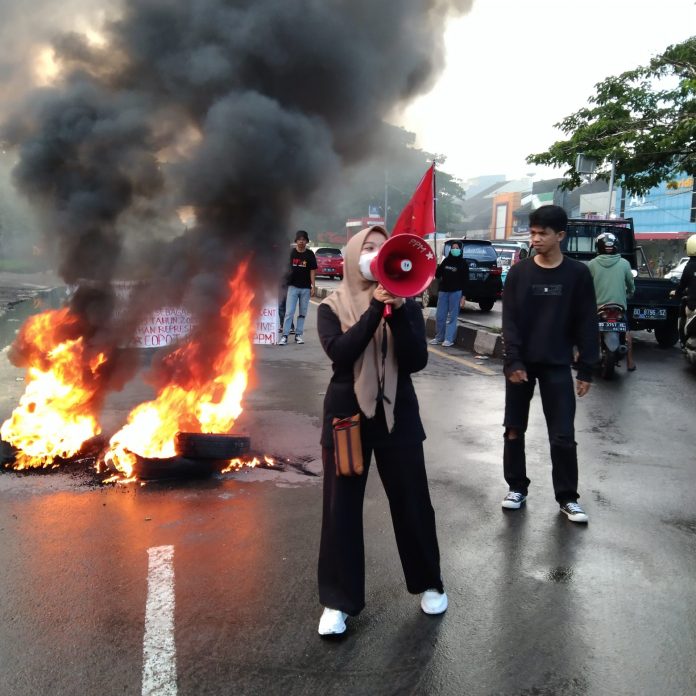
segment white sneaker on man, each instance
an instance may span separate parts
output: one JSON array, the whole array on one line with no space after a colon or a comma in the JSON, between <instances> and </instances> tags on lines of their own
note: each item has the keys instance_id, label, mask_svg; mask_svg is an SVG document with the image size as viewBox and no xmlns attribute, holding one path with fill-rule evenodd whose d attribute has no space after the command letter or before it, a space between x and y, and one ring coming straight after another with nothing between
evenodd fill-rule
<instances>
[{"instance_id":1,"label":"white sneaker on man","mask_svg":"<svg viewBox=\"0 0 696 696\"><path fill-rule=\"evenodd\" d=\"M288 342L288 340L287 336L283 335L278 342L278 345L281 346L286 346Z\"/></svg>"},{"instance_id":2,"label":"white sneaker on man","mask_svg":"<svg viewBox=\"0 0 696 696\"><path fill-rule=\"evenodd\" d=\"M519 492L515 491L509 491L505 497L502 502L502 507L506 509L519 509L526 500L527 496Z\"/></svg>"},{"instance_id":3,"label":"white sneaker on man","mask_svg":"<svg viewBox=\"0 0 696 696\"><path fill-rule=\"evenodd\" d=\"M438 339L436 338L434 338L428 342L431 345L438 345L442 342Z\"/></svg>"},{"instance_id":4,"label":"white sneaker on man","mask_svg":"<svg viewBox=\"0 0 696 696\"><path fill-rule=\"evenodd\" d=\"M444 613L448 607L448 599L446 593L441 593L434 589L428 589L421 596L421 607L423 612L430 615L436 615Z\"/></svg>"},{"instance_id":5,"label":"white sneaker on man","mask_svg":"<svg viewBox=\"0 0 696 696\"><path fill-rule=\"evenodd\" d=\"M567 515L570 521L580 523L588 523L588 516L580 505L575 501L570 501L560 506L560 511Z\"/></svg>"},{"instance_id":6,"label":"white sneaker on man","mask_svg":"<svg viewBox=\"0 0 696 696\"><path fill-rule=\"evenodd\" d=\"M330 635L339 635L344 633L346 629L346 625L345 621L348 615L344 612L335 609L325 608L319 622L318 633L323 636Z\"/></svg>"},{"instance_id":7,"label":"white sneaker on man","mask_svg":"<svg viewBox=\"0 0 696 696\"><path fill-rule=\"evenodd\" d=\"M454 344L454 342L446 340L442 343L443 348L444 347L452 347Z\"/></svg>"}]
</instances>

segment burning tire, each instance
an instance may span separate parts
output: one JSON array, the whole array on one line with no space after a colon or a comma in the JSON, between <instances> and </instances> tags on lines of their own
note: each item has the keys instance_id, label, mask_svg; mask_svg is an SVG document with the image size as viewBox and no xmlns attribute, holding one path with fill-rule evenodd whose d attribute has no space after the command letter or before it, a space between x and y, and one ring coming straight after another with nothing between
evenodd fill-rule
<instances>
[{"instance_id":1,"label":"burning tire","mask_svg":"<svg viewBox=\"0 0 696 696\"><path fill-rule=\"evenodd\" d=\"M8 443L0 439L0 466L13 463L18 450L9 443Z\"/></svg>"},{"instance_id":2,"label":"burning tire","mask_svg":"<svg viewBox=\"0 0 696 696\"><path fill-rule=\"evenodd\" d=\"M227 460L239 457L249 452L250 446L250 438L245 436L179 432L175 438L175 450L180 457L205 460Z\"/></svg>"},{"instance_id":3,"label":"burning tire","mask_svg":"<svg viewBox=\"0 0 696 696\"><path fill-rule=\"evenodd\" d=\"M136 455L136 462L133 473L137 478L144 481L151 480L180 479L206 478L222 468L225 462L220 462L212 459L196 460L183 457L157 458L147 458Z\"/></svg>"}]
</instances>

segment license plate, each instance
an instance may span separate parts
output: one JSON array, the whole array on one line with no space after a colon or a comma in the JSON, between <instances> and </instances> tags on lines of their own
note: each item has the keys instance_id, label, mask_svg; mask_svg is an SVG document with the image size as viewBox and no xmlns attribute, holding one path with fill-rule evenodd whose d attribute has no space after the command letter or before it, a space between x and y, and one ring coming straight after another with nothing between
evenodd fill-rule
<instances>
[{"instance_id":1,"label":"license plate","mask_svg":"<svg viewBox=\"0 0 696 696\"><path fill-rule=\"evenodd\" d=\"M599 332L627 332L627 324L624 322L599 322Z\"/></svg>"},{"instance_id":2,"label":"license plate","mask_svg":"<svg viewBox=\"0 0 696 696\"><path fill-rule=\"evenodd\" d=\"M657 320L667 320L667 309L651 308L633 308L632 315L634 319Z\"/></svg>"},{"instance_id":3,"label":"license plate","mask_svg":"<svg viewBox=\"0 0 696 696\"><path fill-rule=\"evenodd\" d=\"M333 268L325 268L324 270L327 272L333 272L336 270Z\"/></svg>"}]
</instances>

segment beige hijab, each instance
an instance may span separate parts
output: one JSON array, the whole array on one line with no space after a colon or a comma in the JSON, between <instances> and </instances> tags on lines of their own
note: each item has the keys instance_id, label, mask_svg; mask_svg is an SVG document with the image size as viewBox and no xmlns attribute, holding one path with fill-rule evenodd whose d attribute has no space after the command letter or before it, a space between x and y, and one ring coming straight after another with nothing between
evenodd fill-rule
<instances>
[{"instance_id":1,"label":"beige hijab","mask_svg":"<svg viewBox=\"0 0 696 696\"><path fill-rule=\"evenodd\" d=\"M383 330L381 324L363 353L354 363L354 389L360 408L369 419L375 416L380 382L384 380L383 404L388 430L392 431L394 424L394 405L396 394L398 371L391 331L387 325L387 354L383 370L382 365L382 342ZM345 332L355 324L367 309L373 296L376 283L365 279L360 272L359 265L360 252L367 236L374 231L382 234L388 239L388 233L380 226L372 226L361 231L350 239L345 249L344 268L344 278L336 291L325 299L322 304L327 304L340 320L342 332Z\"/></svg>"}]
</instances>

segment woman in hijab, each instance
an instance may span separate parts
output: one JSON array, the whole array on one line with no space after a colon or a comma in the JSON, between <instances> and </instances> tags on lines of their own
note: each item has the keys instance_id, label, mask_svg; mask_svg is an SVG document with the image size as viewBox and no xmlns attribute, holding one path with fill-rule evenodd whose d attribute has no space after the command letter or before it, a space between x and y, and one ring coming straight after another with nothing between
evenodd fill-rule
<instances>
[{"instance_id":1,"label":"woman in hijab","mask_svg":"<svg viewBox=\"0 0 696 696\"><path fill-rule=\"evenodd\" d=\"M440 264L436 272L436 276L439 280L439 288L436 315L436 335L429 343L434 346L441 343L445 347L453 346L456 335L458 315L464 292L469 280L468 266L462 255L461 245L457 242L452 242L449 252Z\"/></svg>"},{"instance_id":2,"label":"woman in hijab","mask_svg":"<svg viewBox=\"0 0 696 696\"><path fill-rule=\"evenodd\" d=\"M323 516L318 571L320 601L325 608L319 624L320 635L338 635L346 630L345 617L358 615L365 605L365 571L362 511L367 476L372 452L388 498L399 553L409 593L421 595L421 608L427 614L442 614L448 606L442 582L434 512L430 500L422 445L425 435L419 414L418 402L410 375L424 368L428 357L422 312L414 301L393 296L373 279L369 270L369 261L387 239L387 232L377 225L363 230L350 239L345 251L344 278L337 290L323 301L318 310L318 331L322 345L333 364L333 375L325 396L321 442L324 472L323 491ZM347 418L359 413L364 473L357 476L337 475L332 427L334 418ZM391 305L391 315L384 319L385 305Z\"/></svg>"}]
</instances>

